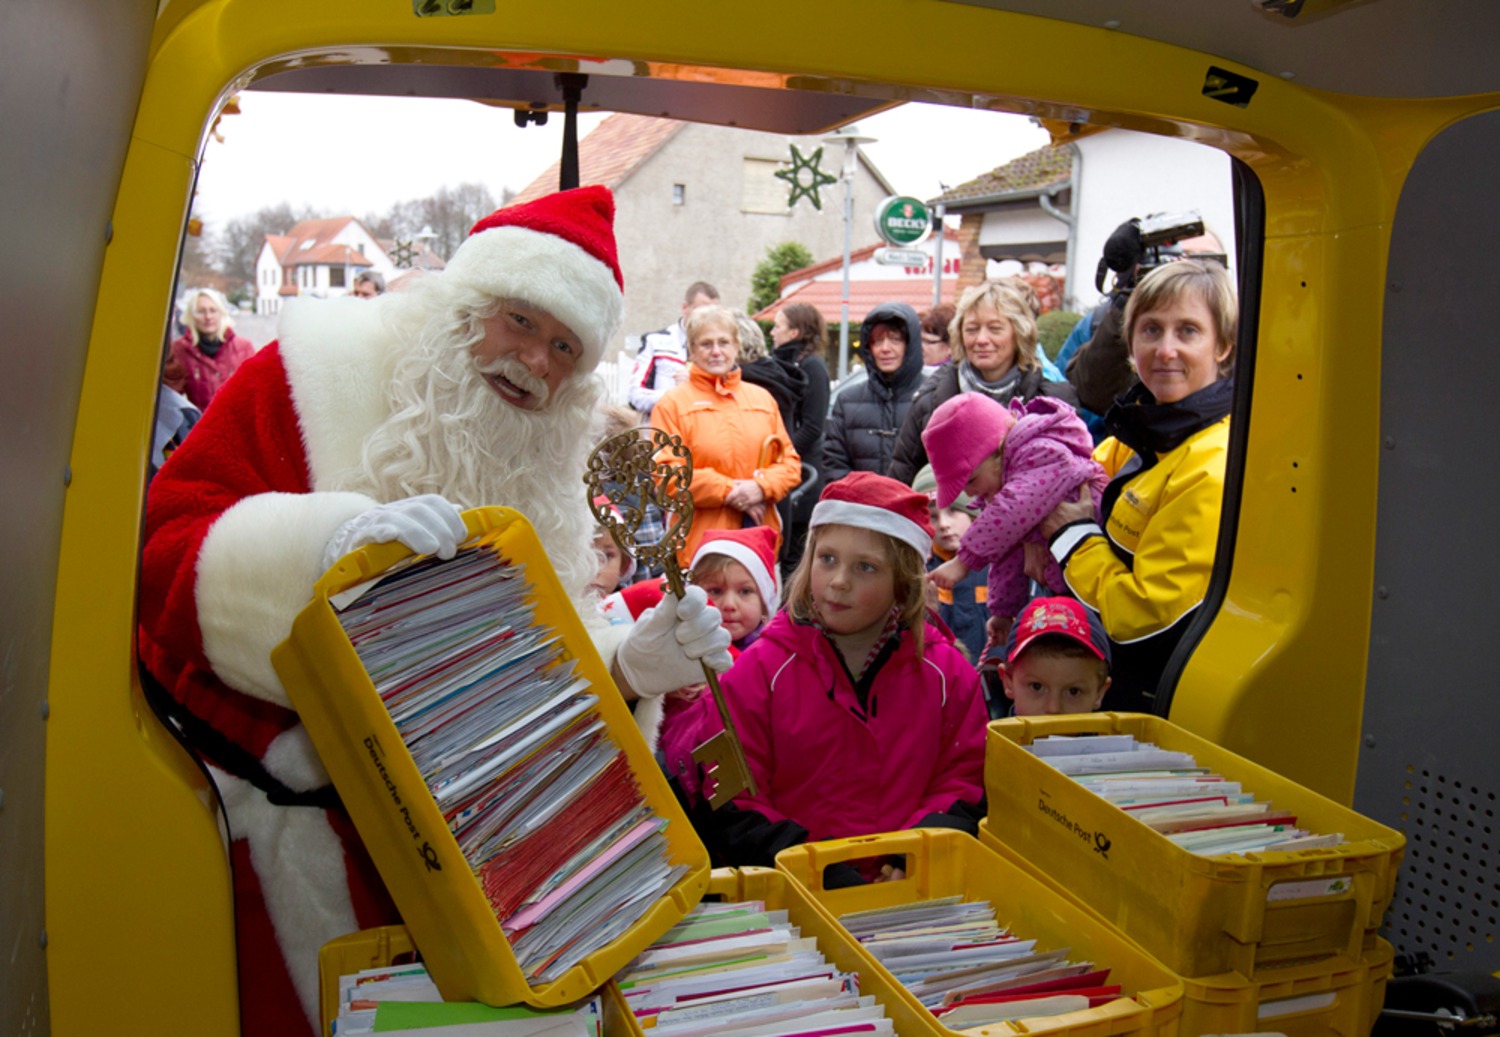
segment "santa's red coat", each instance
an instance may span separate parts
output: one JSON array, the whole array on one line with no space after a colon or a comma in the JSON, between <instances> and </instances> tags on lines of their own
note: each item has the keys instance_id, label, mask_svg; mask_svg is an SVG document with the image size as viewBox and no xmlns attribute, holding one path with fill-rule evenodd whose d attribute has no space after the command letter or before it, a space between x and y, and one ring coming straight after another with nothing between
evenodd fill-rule
<instances>
[{"instance_id":1,"label":"santa's red coat","mask_svg":"<svg viewBox=\"0 0 1500 1037\"><path fill-rule=\"evenodd\" d=\"M388 410L380 387L395 347L369 302L320 302L285 314L281 339L252 357L223 388L200 422L154 479L149 490L141 577L139 655L146 667L179 703L263 768L275 783L300 794L326 786L328 779L269 661L269 651L285 637L321 572L324 547L340 524L379 502L362 494L327 490L331 476L357 461L360 444ZM278 806L244 776L248 769L232 750L199 745L213 770L231 825L243 1033L280 1035L317 1032L317 950L329 939L398 918L375 870L343 812L314 806Z\"/></svg>"}]
</instances>

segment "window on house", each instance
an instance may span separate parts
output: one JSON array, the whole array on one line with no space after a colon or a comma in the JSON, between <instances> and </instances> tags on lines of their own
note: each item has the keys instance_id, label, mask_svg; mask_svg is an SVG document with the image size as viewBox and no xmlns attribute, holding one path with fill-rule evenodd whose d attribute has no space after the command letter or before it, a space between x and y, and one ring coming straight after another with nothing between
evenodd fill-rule
<instances>
[{"instance_id":1,"label":"window on house","mask_svg":"<svg viewBox=\"0 0 1500 1037\"><path fill-rule=\"evenodd\" d=\"M674 205L680 206L685 203L685 185L680 183L674 183L672 189L672 199Z\"/></svg>"},{"instance_id":2,"label":"window on house","mask_svg":"<svg viewBox=\"0 0 1500 1037\"><path fill-rule=\"evenodd\" d=\"M346 272L344 267L332 267L329 271L329 286L335 288L341 288L345 287L346 281Z\"/></svg>"},{"instance_id":3,"label":"window on house","mask_svg":"<svg viewBox=\"0 0 1500 1037\"><path fill-rule=\"evenodd\" d=\"M790 211L787 205L789 187L785 181L775 178L777 170L788 164L778 159L767 159L747 157L743 159L741 208L743 212L787 216Z\"/></svg>"}]
</instances>

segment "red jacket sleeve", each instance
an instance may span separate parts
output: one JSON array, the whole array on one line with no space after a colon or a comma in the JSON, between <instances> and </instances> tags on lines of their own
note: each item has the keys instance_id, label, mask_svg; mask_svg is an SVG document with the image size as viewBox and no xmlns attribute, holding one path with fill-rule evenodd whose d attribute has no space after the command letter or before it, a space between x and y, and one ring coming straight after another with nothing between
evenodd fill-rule
<instances>
[{"instance_id":1,"label":"red jacket sleeve","mask_svg":"<svg viewBox=\"0 0 1500 1037\"><path fill-rule=\"evenodd\" d=\"M278 347L273 343L245 362L220 391L213 404L153 480L148 490L140 592L140 620L143 633L157 646L186 661L206 667L195 601L195 574L199 551L211 525L231 506L250 495L272 492L305 493L310 488L306 457Z\"/></svg>"}]
</instances>

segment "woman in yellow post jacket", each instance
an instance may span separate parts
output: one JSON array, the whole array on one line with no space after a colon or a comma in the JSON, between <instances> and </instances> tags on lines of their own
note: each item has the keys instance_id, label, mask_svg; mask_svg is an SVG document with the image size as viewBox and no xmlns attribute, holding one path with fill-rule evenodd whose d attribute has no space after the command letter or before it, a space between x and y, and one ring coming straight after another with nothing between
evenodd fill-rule
<instances>
[{"instance_id":1,"label":"woman in yellow post jacket","mask_svg":"<svg viewBox=\"0 0 1500 1037\"><path fill-rule=\"evenodd\" d=\"M779 531L781 523L774 505L801 482L801 463L773 397L761 387L743 382L737 361L740 347L738 328L732 312L718 305L694 309L685 321L689 364L689 379L661 396L652 413L652 426L681 437L693 456L692 496L695 508L693 522L679 559L685 571L705 532L763 524Z\"/></svg>"},{"instance_id":2,"label":"woman in yellow post jacket","mask_svg":"<svg viewBox=\"0 0 1500 1037\"><path fill-rule=\"evenodd\" d=\"M1117 399L1105 418L1110 437L1094 453L1112 479L1097 512L1105 519L1101 529L1086 490L1080 502L1063 502L1041 524L1073 594L1098 613L1112 642L1113 680L1105 708L1149 712L1165 666L1193 612L1203 600L1212 573L1221 507L1233 383L1231 377L1238 312L1233 285L1224 266L1209 260L1182 260L1151 270L1134 290L1124 313L1125 334L1140 382Z\"/></svg>"}]
</instances>

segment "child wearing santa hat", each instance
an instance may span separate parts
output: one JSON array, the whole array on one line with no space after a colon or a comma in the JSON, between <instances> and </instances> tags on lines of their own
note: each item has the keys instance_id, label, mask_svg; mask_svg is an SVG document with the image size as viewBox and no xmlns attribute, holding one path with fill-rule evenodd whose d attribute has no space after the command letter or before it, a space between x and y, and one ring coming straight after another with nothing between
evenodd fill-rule
<instances>
[{"instance_id":1,"label":"child wearing santa hat","mask_svg":"<svg viewBox=\"0 0 1500 1037\"><path fill-rule=\"evenodd\" d=\"M770 866L776 853L792 844L924 826L958 827L974 832L981 798L986 713L976 673L941 626L930 622L925 563L932 537L927 498L893 479L858 471L826 487L812 513L806 550L792 577L785 606L721 681L758 792L742 795L716 812L696 804L694 821L717 864ZM719 729L714 703L707 695L694 703L705 738ZM835 882L852 883L882 877L878 864L845 869Z\"/></svg>"},{"instance_id":2,"label":"child wearing santa hat","mask_svg":"<svg viewBox=\"0 0 1500 1037\"><path fill-rule=\"evenodd\" d=\"M981 513L961 538L957 556L932 571L929 578L937 588L950 589L972 571L988 566L988 645L1003 643L1014 619L1029 597L1025 542L1036 543L1034 551L1047 570L1044 582L1056 595L1069 593L1060 568L1047 552L1038 525L1062 499L1075 500L1081 485L1090 485L1095 501L1101 500L1109 478L1092 456L1093 440L1085 424L1070 404L1050 396L1012 402L1009 409L981 393L962 393L937 407L921 437L937 481L936 506L946 508L963 492L979 501Z\"/></svg>"},{"instance_id":3,"label":"child wearing santa hat","mask_svg":"<svg viewBox=\"0 0 1500 1037\"><path fill-rule=\"evenodd\" d=\"M686 580L692 585L702 588L720 612L723 626L731 636L730 654L735 658L755 641L778 606L781 589L775 561L778 534L768 527L760 526L736 530L708 532L696 552ZM661 697L641 697L635 707L635 719L651 748L662 745L668 761L677 756L690 760L692 748L701 742L681 721L689 705L698 698L705 685L696 683ZM605 598L600 609L611 623L632 623L661 600L665 592L664 578L635 583Z\"/></svg>"}]
</instances>

